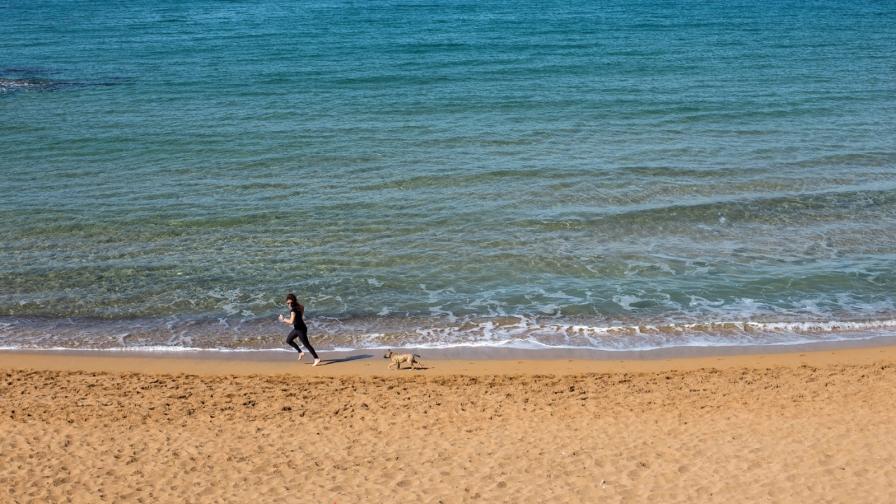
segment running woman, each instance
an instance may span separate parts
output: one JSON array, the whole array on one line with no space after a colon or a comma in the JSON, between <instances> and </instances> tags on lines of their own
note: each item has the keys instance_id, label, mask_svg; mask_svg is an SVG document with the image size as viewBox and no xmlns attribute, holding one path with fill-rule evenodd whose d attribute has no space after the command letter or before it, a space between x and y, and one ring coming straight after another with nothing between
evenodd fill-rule
<instances>
[{"instance_id":1,"label":"running woman","mask_svg":"<svg viewBox=\"0 0 896 504\"><path fill-rule=\"evenodd\" d=\"M289 307L291 313L289 319L284 318L282 314L278 317L280 321L293 326L293 330L289 334L285 342L299 352L298 360L301 361L305 354L294 340L298 337L303 345L308 349L314 359L313 366L318 366L320 362L319 357L310 343L307 334L307 327L303 319L304 310L304 306L297 301L295 294L289 293L286 297L286 302Z\"/></svg>"}]
</instances>

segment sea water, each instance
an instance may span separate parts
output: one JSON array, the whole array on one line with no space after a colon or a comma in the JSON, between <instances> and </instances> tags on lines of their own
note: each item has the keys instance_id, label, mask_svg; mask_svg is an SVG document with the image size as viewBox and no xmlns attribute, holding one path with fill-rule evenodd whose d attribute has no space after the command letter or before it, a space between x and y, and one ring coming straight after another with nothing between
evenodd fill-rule
<instances>
[{"instance_id":1,"label":"sea water","mask_svg":"<svg viewBox=\"0 0 896 504\"><path fill-rule=\"evenodd\" d=\"M0 4L0 348L264 349L281 347L284 327L273 322L287 292L295 292L306 307L312 339L322 348L478 346L568 347L625 350L679 346L772 345L896 335L896 3L883 1L734 1L402 2L138 0L130 2L10 0Z\"/></svg>"}]
</instances>

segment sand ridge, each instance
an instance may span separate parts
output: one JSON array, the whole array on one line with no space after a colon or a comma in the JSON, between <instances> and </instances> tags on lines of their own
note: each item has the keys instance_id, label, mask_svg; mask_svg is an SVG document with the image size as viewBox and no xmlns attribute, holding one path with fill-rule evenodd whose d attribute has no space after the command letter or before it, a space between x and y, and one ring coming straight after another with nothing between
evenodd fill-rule
<instances>
[{"instance_id":1,"label":"sand ridge","mask_svg":"<svg viewBox=\"0 0 896 504\"><path fill-rule=\"evenodd\" d=\"M0 502L393 502L411 500L428 502L888 502L896 495L896 442L891 434L896 415L891 396L896 384L896 362L884 361L873 364L592 373L567 375L429 375L409 372L383 376L203 375L0 369Z\"/></svg>"}]
</instances>

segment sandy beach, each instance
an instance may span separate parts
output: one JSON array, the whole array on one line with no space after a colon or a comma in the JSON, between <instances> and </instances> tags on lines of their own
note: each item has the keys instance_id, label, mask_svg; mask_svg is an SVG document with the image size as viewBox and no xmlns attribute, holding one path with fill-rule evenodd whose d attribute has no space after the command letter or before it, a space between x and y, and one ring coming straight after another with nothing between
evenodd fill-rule
<instances>
[{"instance_id":1,"label":"sandy beach","mask_svg":"<svg viewBox=\"0 0 896 504\"><path fill-rule=\"evenodd\" d=\"M286 361L0 353L0 502L610 502L890 502L896 495L896 441L892 435L896 412L892 398L896 380L896 346L829 351L634 361L578 360L433 360L424 371L388 371L381 357L347 360L318 368Z\"/></svg>"}]
</instances>

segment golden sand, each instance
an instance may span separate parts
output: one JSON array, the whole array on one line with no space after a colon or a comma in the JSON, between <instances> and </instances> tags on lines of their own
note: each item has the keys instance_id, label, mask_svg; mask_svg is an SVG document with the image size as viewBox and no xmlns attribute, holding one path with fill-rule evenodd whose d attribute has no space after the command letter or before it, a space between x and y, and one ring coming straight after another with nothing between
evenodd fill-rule
<instances>
[{"instance_id":1,"label":"golden sand","mask_svg":"<svg viewBox=\"0 0 896 504\"><path fill-rule=\"evenodd\" d=\"M238 361L0 353L0 502L682 502L893 502L896 497L896 348L884 347L855 350L655 361L432 361L426 371L387 371L383 359L366 359L315 368L292 362Z\"/></svg>"}]
</instances>

